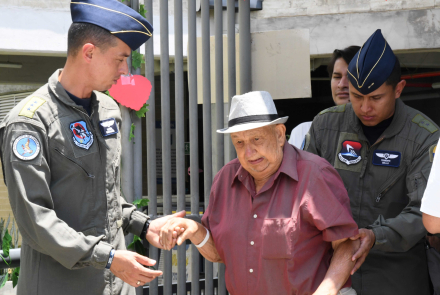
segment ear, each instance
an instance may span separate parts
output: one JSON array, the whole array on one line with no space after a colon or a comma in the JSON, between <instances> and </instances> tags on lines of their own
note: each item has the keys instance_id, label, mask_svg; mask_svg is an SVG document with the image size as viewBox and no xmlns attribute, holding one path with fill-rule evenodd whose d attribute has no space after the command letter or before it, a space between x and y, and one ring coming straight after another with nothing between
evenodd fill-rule
<instances>
[{"instance_id":1,"label":"ear","mask_svg":"<svg viewBox=\"0 0 440 295\"><path fill-rule=\"evenodd\" d=\"M279 145L282 147L284 146L286 139L285 135L286 131L286 128L284 124L278 124L276 125L275 126L276 132Z\"/></svg>"},{"instance_id":2,"label":"ear","mask_svg":"<svg viewBox=\"0 0 440 295\"><path fill-rule=\"evenodd\" d=\"M93 56L96 51L96 46L90 43L87 43L83 45L82 50L82 58L88 63L90 63L92 60Z\"/></svg>"},{"instance_id":3,"label":"ear","mask_svg":"<svg viewBox=\"0 0 440 295\"><path fill-rule=\"evenodd\" d=\"M400 97L403 90L406 84L406 80L402 80L396 85L395 90L395 99L399 98Z\"/></svg>"}]
</instances>

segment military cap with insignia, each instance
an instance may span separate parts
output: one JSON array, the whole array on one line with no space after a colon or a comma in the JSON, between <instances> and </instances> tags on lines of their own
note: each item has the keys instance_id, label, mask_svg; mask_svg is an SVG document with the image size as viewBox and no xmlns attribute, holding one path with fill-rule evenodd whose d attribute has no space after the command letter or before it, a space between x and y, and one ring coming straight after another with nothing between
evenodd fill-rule
<instances>
[{"instance_id":1,"label":"military cap with insignia","mask_svg":"<svg viewBox=\"0 0 440 295\"><path fill-rule=\"evenodd\" d=\"M101 27L107 30L112 34L120 39L129 46L132 50L136 50L152 36L153 28L147 20L134 10L127 6L115 0L74 0L70 3L72 20L75 23L90 23Z\"/></svg>"},{"instance_id":2,"label":"military cap with insignia","mask_svg":"<svg viewBox=\"0 0 440 295\"><path fill-rule=\"evenodd\" d=\"M380 29L377 29L374 33L364 44L351 61L348 67L348 78L352 85L361 93L365 95L374 91L384 84L391 74L395 65L397 59L392 50L383 36Z\"/></svg>"}]
</instances>

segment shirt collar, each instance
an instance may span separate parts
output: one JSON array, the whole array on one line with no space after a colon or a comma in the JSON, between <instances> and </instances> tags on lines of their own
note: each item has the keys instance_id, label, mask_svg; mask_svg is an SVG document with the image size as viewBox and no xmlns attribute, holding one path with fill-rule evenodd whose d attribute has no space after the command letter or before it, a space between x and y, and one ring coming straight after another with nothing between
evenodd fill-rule
<instances>
[{"instance_id":1,"label":"shirt collar","mask_svg":"<svg viewBox=\"0 0 440 295\"><path fill-rule=\"evenodd\" d=\"M280 173L284 173L291 178L296 181L298 181L297 163L297 159L298 153L293 146L286 141L283 148L283 159L279 168L275 173L275 177L272 179L276 179ZM232 180L231 185L232 186L236 180L242 181L248 177L252 177L248 171L244 169L241 164Z\"/></svg>"}]
</instances>

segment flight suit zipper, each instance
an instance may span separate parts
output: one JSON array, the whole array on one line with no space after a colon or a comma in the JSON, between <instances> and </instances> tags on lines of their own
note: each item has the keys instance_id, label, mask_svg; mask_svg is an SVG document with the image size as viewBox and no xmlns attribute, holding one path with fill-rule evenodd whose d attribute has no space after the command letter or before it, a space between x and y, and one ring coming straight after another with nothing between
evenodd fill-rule
<instances>
[{"instance_id":1,"label":"flight suit zipper","mask_svg":"<svg viewBox=\"0 0 440 295\"><path fill-rule=\"evenodd\" d=\"M395 177L394 178L389 185L388 185L383 189L381 190L376 199L376 203L379 203L380 201L387 192L396 184L405 173L406 171L406 169L404 169Z\"/></svg>"},{"instance_id":2,"label":"flight suit zipper","mask_svg":"<svg viewBox=\"0 0 440 295\"><path fill-rule=\"evenodd\" d=\"M75 161L63 153L57 148L54 148L54 150L60 154L62 156L67 159L74 164L79 168L85 173L87 177L92 178L92 179L96 177L95 176L89 173L85 168L80 165Z\"/></svg>"}]
</instances>

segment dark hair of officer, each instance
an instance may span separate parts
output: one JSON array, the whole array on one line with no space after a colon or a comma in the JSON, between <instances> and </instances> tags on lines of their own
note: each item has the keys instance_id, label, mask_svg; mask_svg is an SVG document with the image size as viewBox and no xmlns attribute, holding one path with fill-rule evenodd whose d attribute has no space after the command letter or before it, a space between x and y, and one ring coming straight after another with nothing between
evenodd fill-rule
<instances>
[{"instance_id":1,"label":"dark hair of officer","mask_svg":"<svg viewBox=\"0 0 440 295\"><path fill-rule=\"evenodd\" d=\"M396 57L396 61L392 71L390 75L387 79L385 83L387 84L385 85L389 85L393 87L393 89L395 89L397 85L401 80L401 68L399 60Z\"/></svg>"},{"instance_id":2,"label":"dark hair of officer","mask_svg":"<svg viewBox=\"0 0 440 295\"><path fill-rule=\"evenodd\" d=\"M72 23L69 29L68 34L68 56L75 56L82 46L87 43L91 43L97 47L102 51L105 52L109 47L113 47L117 45L116 37L112 35L109 31L98 26L93 24L87 23Z\"/></svg>"},{"instance_id":3,"label":"dark hair of officer","mask_svg":"<svg viewBox=\"0 0 440 295\"><path fill-rule=\"evenodd\" d=\"M346 48L341 50L337 49L334 50L332 57L327 67L327 69L330 79L332 76L335 63L338 59L342 57L347 64L347 66L359 50L361 48L358 46L350 46Z\"/></svg>"}]
</instances>

